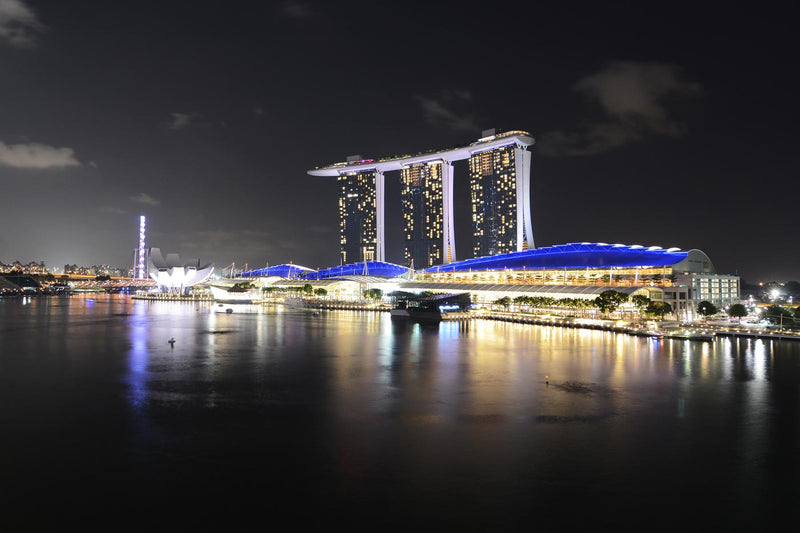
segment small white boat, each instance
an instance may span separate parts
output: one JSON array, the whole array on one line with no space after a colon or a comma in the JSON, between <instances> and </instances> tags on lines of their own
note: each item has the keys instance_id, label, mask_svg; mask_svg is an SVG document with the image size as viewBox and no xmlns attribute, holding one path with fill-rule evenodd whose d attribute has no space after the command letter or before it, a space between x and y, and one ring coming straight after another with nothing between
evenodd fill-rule
<instances>
[{"instance_id":1,"label":"small white boat","mask_svg":"<svg viewBox=\"0 0 800 533\"><path fill-rule=\"evenodd\" d=\"M213 285L209 285L209 289L210 289L216 302L229 303L258 303L262 298L261 292L258 288L243 290L229 290L232 288Z\"/></svg>"}]
</instances>

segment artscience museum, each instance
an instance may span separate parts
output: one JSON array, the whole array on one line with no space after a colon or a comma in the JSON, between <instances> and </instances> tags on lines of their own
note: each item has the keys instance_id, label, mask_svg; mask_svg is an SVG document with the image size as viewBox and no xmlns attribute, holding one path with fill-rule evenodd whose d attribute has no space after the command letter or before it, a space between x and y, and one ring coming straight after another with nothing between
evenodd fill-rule
<instances>
[{"instance_id":1,"label":"artscience museum","mask_svg":"<svg viewBox=\"0 0 800 533\"><path fill-rule=\"evenodd\" d=\"M171 253L164 256L159 248L151 248L149 252L149 275L156 283L161 291L170 294L184 294L189 288L202 282L209 278L213 271L215 265L211 263L201 266L199 259L191 259L187 261L181 260L179 254Z\"/></svg>"}]
</instances>

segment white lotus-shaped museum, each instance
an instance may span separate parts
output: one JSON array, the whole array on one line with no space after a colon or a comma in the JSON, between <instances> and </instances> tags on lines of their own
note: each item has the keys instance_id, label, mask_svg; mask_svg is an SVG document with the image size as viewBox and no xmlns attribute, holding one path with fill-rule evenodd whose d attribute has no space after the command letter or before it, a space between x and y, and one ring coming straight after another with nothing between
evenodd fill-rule
<instances>
[{"instance_id":1,"label":"white lotus-shaped museum","mask_svg":"<svg viewBox=\"0 0 800 533\"><path fill-rule=\"evenodd\" d=\"M171 253L164 258L159 248L151 248L149 256L150 267L149 272L150 276L158 285L163 292L183 294L190 287L207 280L213 271L214 265L211 263L201 267L198 259L191 259L187 261L181 261L179 254Z\"/></svg>"}]
</instances>

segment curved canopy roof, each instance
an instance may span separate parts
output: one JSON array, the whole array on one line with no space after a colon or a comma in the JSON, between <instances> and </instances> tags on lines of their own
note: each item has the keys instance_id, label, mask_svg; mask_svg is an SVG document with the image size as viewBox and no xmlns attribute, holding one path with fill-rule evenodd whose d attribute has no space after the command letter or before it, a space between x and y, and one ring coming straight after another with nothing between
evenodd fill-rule
<instances>
[{"instance_id":1,"label":"curved canopy roof","mask_svg":"<svg viewBox=\"0 0 800 533\"><path fill-rule=\"evenodd\" d=\"M688 254L684 260L674 265L673 269L675 273L715 273L715 268L709 257L702 251L697 249L692 249L687 252Z\"/></svg>"},{"instance_id":2,"label":"curved canopy roof","mask_svg":"<svg viewBox=\"0 0 800 533\"><path fill-rule=\"evenodd\" d=\"M295 278L306 272L313 272L313 269L295 264L283 264L270 267L243 272L238 276L243 277L268 277Z\"/></svg>"},{"instance_id":3,"label":"curved canopy roof","mask_svg":"<svg viewBox=\"0 0 800 533\"><path fill-rule=\"evenodd\" d=\"M347 276L366 276L397 277L408 273L410 269L395 264L378 261L369 261L364 262L348 264L317 271L306 272L303 277L306 279L322 279Z\"/></svg>"},{"instance_id":4,"label":"curved canopy roof","mask_svg":"<svg viewBox=\"0 0 800 533\"><path fill-rule=\"evenodd\" d=\"M420 272L427 273L496 270L504 270L574 268L595 268L653 266L663 266L676 264L685 259L688 253L677 248L664 249L658 246L650 246L597 243L570 243L567 244L472 259L431 267Z\"/></svg>"}]
</instances>

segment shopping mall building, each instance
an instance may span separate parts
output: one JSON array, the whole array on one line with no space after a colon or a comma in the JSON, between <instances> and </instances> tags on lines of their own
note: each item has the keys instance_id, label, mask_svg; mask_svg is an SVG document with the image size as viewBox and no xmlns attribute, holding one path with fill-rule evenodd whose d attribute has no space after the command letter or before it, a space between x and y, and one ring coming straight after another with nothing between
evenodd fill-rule
<instances>
[{"instance_id":1,"label":"shopping mall building","mask_svg":"<svg viewBox=\"0 0 800 533\"><path fill-rule=\"evenodd\" d=\"M671 318L678 320L694 320L696 305L701 301L708 301L723 309L740 300L738 276L717 274L711 261L705 253L696 249L685 251L676 248L598 243L571 243L567 244L464 260L416 271L395 264L373 261L343 265L322 270L296 269L290 277L284 277L280 267L274 267L275 273L265 269L245 273L245 277L262 278L263 284L288 287L309 284L314 288L324 288L331 298L343 300L359 300L366 289L379 288L386 294L396 291L419 293L426 291L470 294L472 302L478 306L489 305L501 298L508 297L512 300L520 296L543 296L555 299L593 300L602 292L611 289L629 296L640 294L653 301L668 303L673 311Z\"/></svg>"}]
</instances>

